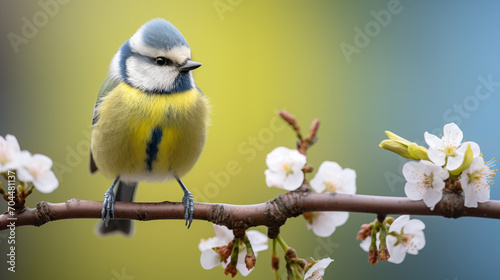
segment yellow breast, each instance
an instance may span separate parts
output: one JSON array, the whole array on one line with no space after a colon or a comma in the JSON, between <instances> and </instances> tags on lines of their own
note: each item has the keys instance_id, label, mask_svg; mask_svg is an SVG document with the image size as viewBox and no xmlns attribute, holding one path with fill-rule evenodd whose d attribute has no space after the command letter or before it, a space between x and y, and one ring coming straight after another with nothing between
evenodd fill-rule
<instances>
[{"instance_id":1,"label":"yellow breast","mask_svg":"<svg viewBox=\"0 0 500 280\"><path fill-rule=\"evenodd\" d=\"M97 111L99 118L94 126L91 142L91 147L94 159L98 169L111 179L119 175L124 181L161 181L176 176L181 177L191 169L197 160L203 148L205 142L208 123L208 102L201 92L196 89L170 94L148 94L121 82L115 89L102 99Z\"/></svg>"}]
</instances>

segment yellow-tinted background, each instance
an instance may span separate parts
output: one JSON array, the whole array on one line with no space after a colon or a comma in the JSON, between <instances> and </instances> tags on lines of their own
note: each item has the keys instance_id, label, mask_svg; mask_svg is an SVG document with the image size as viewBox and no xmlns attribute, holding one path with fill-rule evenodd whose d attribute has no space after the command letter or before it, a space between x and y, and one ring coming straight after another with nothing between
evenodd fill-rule
<instances>
[{"instance_id":1,"label":"yellow-tinted background","mask_svg":"<svg viewBox=\"0 0 500 280\"><path fill-rule=\"evenodd\" d=\"M437 133L448 122L455 121L464 131L465 139L479 142L486 160L498 155L500 133L499 84L482 88L480 98L475 93L480 77L500 82L499 59L499 5L494 1L388 1L255 1L241 0L165 1L64 1L1 1L0 5L0 93L0 135L15 134L24 150L49 155L56 164L60 187L51 194L34 193L27 202L31 208L39 201L61 202L71 198L100 200L111 182L100 175L91 176L88 171L88 140L93 105L113 54L142 24L154 17L162 17L172 22L188 40L195 60L204 64L194 72L197 84L212 101L213 116L206 147L198 163L183 180L199 201L245 204L260 203L276 196L282 191L266 188L264 179L265 155L278 146L293 147L295 139L292 132L277 121L276 110L285 108L296 115L305 129L315 116L321 119L320 142L309 152L309 162L317 168L323 160L332 160L357 171L358 193L403 196L404 181L400 171L404 160L377 147L387 129L422 143L424 131ZM94 234L95 220L67 220L48 223L41 227L20 227L16 229L17 263L15 275L6 270L6 232L0 232L0 279L117 279L173 279L225 279L221 267L205 272L199 262L198 241L214 235L211 224L197 220L187 231L182 221L152 221L135 223L135 235L130 238L119 236L100 238ZM453 220L437 217L418 217L426 223L427 246L416 256L409 255L402 265L378 264L372 267L355 239L360 224L370 222L376 216L367 214L351 214L349 221L328 238L319 238L306 228L303 218L290 219L282 229L283 237L303 258L331 256L335 261L327 270L326 279L484 279L497 277L500 246L498 221L467 218ZM175 182L160 184L141 184L136 197L137 201L179 201L183 194ZM272 279L269 250L259 254L256 267L248 279ZM235 161L242 167L237 175L230 175L228 184L213 178L226 172L227 164ZM380 25L373 16L389 6L398 11ZM346 57L339 46L343 43L358 47L357 52ZM15 48L8 37L11 32L28 39ZM372 33L368 41L358 37L356 27ZM491 199L499 199L500 192L494 186ZM27 30L26 22L37 23L36 30ZM52 3L47 11L42 3Z\"/></svg>"}]
</instances>

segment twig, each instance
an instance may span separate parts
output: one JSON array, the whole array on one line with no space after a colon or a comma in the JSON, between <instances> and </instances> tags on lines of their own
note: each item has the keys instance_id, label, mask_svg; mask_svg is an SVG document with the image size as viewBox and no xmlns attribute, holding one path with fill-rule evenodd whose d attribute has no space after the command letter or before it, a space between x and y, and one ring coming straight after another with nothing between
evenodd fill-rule
<instances>
[{"instance_id":1,"label":"twig","mask_svg":"<svg viewBox=\"0 0 500 280\"><path fill-rule=\"evenodd\" d=\"M432 212L422 201L412 201L406 198L360 195L355 195L303 192L291 192L277 196L275 199L260 204L250 205L236 205L205 203L194 203L194 219L207 221L226 226L230 228L241 227L247 228L261 225L273 228L279 227L285 223L288 218L295 217L305 212L326 211L341 211L382 214L403 214L441 216L457 218L465 216L500 219L500 201L491 201L479 204L478 208L467 208L462 205L452 211L450 216L450 209L440 201ZM102 201L90 201L71 199L63 203L57 203L39 202L36 208L27 208L16 216L0 215L0 230L5 230L9 224L14 221L6 218L16 218L15 223L16 227L28 225L40 226L50 221L69 219L101 219ZM115 202L115 218L137 220L184 219L184 207L182 203L171 202L151 203L123 202Z\"/></svg>"}]
</instances>

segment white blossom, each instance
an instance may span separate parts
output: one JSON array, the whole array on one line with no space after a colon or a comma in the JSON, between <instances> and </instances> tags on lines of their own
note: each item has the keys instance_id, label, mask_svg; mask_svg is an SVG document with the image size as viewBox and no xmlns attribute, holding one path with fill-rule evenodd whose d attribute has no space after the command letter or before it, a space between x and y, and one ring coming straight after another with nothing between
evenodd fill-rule
<instances>
[{"instance_id":1,"label":"white blossom","mask_svg":"<svg viewBox=\"0 0 500 280\"><path fill-rule=\"evenodd\" d=\"M230 262L230 256L225 260L223 260L222 256L216 252L216 248L223 246L227 246L234 238L233 232L226 227L217 225L213 225L216 236L200 242L199 248L202 253L200 259L201 264L203 268L208 270L220 265L225 269ZM254 252L256 258L258 252L268 249L268 240L267 236L256 230L251 230L246 232L246 234ZM232 246L239 246L238 262L236 266L237 270L244 276L246 276L254 269L248 270L245 261L245 257L247 253L245 244L241 243L242 244L235 244Z\"/></svg>"},{"instance_id":2,"label":"white blossom","mask_svg":"<svg viewBox=\"0 0 500 280\"><path fill-rule=\"evenodd\" d=\"M425 236L423 232L425 225L422 221L415 219L410 220L410 215L403 215L394 220L389 229L389 235L387 235L387 246L390 256L389 261L398 264L403 261L407 253L417 255L419 250L421 250L425 245Z\"/></svg>"},{"instance_id":3,"label":"white blossom","mask_svg":"<svg viewBox=\"0 0 500 280\"><path fill-rule=\"evenodd\" d=\"M20 162L21 151L17 140L15 136L7 134L5 139L0 135L0 172L5 172L9 170L16 170Z\"/></svg>"},{"instance_id":4,"label":"white blossom","mask_svg":"<svg viewBox=\"0 0 500 280\"><path fill-rule=\"evenodd\" d=\"M310 182L310 184L313 190L319 193L328 192L332 192L348 194L356 194L356 173L354 170L347 168L343 169L337 162L324 161L320 166L316 175ZM349 212L326 211L324 212L312 212L304 215L308 221L307 225L308 229L312 229L317 236L323 237L327 237L334 233L337 227L345 224L349 216Z\"/></svg>"},{"instance_id":5,"label":"white blossom","mask_svg":"<svg viewBox=\"0 0 500 280\"><path fill-rule=\"evenodd\" d=\"M44 155L38 154L32 155L27 151L22 151L20 158L20 165L17 170L18 174L17 174L20 181L28 182L32 182L36 189L43 193L49 193L54 191L58 186L59 182L55 175L51 169L53 164L51 159Z\"/></svg>"},{"instance_id":6,"label":"white blossom","mask_svg":"<svg viewBox=\"0 0 500 280\"><path fill-rule=\"evenodd\" d=\"M272 152L267 155L266 162L268 168L265 172L266 180L266 184L270 187L275 187L291 191L295 190L302 185L304 178L304 174L302 169L306 163L306 157L298 152L297 150L292 150L285 147L277 147Z\"/></svg>"},{"instance_id":7,"label":"white blossom","mask_svg":"<svg viewBox=\"0 0 500 280\"><path fill-rule=\"evenodd\" d=\"M429 161L422 160L419 162L408 162L403 167L403 174L407 182L405 186L405 192L408 198L412 200L423 200L426 205L432 210L433 210L435 206L442 198L442 191L445 186L444 180L448 178L449 174L445 169Z\"/></svg>"},{"instance_id":8,"label":"white blossom","mask_svg":"<svg viewBox=\"0 0 500 280\"><path fill-rule=\"evenodd\" d=\"M443 135L441 139L427 132L424 135L426 143L429 145L428 156L431 161L440 166L444 166L451 171L458 169L464 161L464 155L467 148L470 145L474 158L480 154L480 149L478 144L474 142L466 142L462 143L463 133L455 123L449 123L444 126L443 131Z\"/></svg>"},{"instance_id":9,"label":"white blossom","mask_svg":"<svg viewBox=\"0 0 500 280\"><path fill-rule=\"evenodd\" d=\"M334 261L334 260L328 257L318 261L311 267L307 270L304 276L304 280L322 280L325 272L325 270L329 265L330 263Z\"/></svg>"},{"instance_id":10,"label":"white blossom","mask_svg":"<svg viewBox=\"0 0 500 280\"><path fill-rule=\"evenodd\" d=\"M465 200L464 205L467 207L477 207L479 201L480 203L489 201L490 197L490 184L492 184L492 179L494 178L496 170L490 170L491 162L486 164L481 156L474 158L469 168L469 169L463 171L460 178L461 185L464 192Z\"/></svg>"}]
</instances>

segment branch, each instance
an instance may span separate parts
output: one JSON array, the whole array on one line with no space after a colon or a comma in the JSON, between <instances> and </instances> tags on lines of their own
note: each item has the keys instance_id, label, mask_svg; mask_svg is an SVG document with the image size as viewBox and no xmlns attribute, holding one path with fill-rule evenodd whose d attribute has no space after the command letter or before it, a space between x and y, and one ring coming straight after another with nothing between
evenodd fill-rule
<instances>
[{"instance_id":1,"label":"branch","mask_svg":"<svg viewBox=\"0 0 500 280\"><path fill-rule=\"evenodd\" d=\"M295 192L278 195L275 199L260 204L248 205L237 205L206 203L194 203L194 219L207 221L233 229L237 228L244 229L261 225L276 229L283 225L288 218L295 217L306 212L327 211L342 211L381 214L404 214L438 216L456 218L465 216L500 219L500 201L491 201L479 204L478 208L467 208L463 206L463 197L459 196L451 207L446 198L438 203L433 212L421 201L412 201L408 198L361 195L352 195L329 193ZM0 230L5 230L14 217L15 221L15 227L29 225L40 226L50 221L69 219L80 219L84 218L101 219L102 201L90 201L71 199L65 202L53 204L43 201L39 202L36 208L28 208L13 217L6 214L0 215ZM184 219L184 207L182 203L170 202L166 201L158 203L115 202L115 218L146 221L164 219Z\"/></svg>"}]
</instances>

